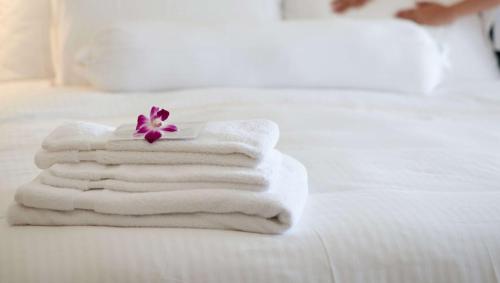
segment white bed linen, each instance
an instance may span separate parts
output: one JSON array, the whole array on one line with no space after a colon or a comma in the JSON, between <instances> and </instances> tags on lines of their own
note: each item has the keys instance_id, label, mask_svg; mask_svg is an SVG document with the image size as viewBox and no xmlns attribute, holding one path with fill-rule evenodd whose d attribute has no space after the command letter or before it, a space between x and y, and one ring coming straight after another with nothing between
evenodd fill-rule
<instances>
[{"instance_id":1,"label":"white bed linen","mask_svg":"<svg viewBox=\"0 0 500 283\"><path fill-rule=\"evenodd\" d=\"M500 87L498 81L482 85L463 85L441 90L431 97L339 90L276 90L210 89L151 94L107 94L72 88L52 88L44 81L18 84L13 83L0 85L0 282L337 282L497 282L500 275ZM61 122L74 119L115 124L131 121L151 105L168 107L176 121L266 118L278 122L282 134L278 148L300 160L308 167L311 193L304 216L296 228L283 236L266 236L248 233L212 230L90 227L9 227L5 221L5 212L17 186L33 178L38 172L33 163L33 156L47 132Z\"/></svg>"}]
</instances>

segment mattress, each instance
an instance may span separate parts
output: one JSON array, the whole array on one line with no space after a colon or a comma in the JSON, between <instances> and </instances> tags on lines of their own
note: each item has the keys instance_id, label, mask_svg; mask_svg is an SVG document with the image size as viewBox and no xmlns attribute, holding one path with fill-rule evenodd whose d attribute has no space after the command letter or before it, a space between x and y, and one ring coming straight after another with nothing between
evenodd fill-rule
<instances>
[{"instance_id":1,"label":"mattress","mask_svg":"<svg viewBox=\"0 0 500 283\"><path fill-rule=\"evenodd\" d=\"M498 82L443 87L430 96L346 90L248 89L198 89L149 94L141 93L102 93L82 88L54 88L46 81L7 83L0 86L0 282L337 282L499 282L500 271L500 86ZM45 135L62 121L83 120L114 125L132 121L152 105L160 105L171 110L173 121L187 121L266 118L278 122L282 134L278 148L302 161L309 170L310 195L302 220L294 229L283 235L275 236L229 231L189 229L88 227L10 227L5 220L6 209L19 185L32 179L40 171L33 165L33 156Z\"/></svg>"}]
</instances>

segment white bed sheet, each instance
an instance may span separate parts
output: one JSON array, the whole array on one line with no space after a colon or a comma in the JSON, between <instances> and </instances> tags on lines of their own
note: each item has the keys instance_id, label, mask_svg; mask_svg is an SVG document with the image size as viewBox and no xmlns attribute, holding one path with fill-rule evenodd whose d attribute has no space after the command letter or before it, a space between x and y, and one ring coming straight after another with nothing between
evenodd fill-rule
<instances>
[{"instance_id":1,"label":"white bed sheet","mask_svg":"<svg viewBox=\"0 0 500 283\"><path fill-rule=\"evenodd\" d=\"M344 90L280 90L206 89L150 94L108 94L73 88L53 88L46 81L0 84L0 282L337 282L499 282L500 271L500 82L444 87L431 97ZM9 227L5 221L5 211L17 186L30 180L38 172L33 163L33 156L42 139L51 128L66 120L87 120L95 122L115 124L134 120L137 114L144 112L153 104L167 107L176 121L263 118L275 120L283 131L278 148L302 161L309 169L311 194L302 220L296 228L283 236L270 236L239 232L189 229L161 229L94 227Z\"/></svg>"}]
</instances>

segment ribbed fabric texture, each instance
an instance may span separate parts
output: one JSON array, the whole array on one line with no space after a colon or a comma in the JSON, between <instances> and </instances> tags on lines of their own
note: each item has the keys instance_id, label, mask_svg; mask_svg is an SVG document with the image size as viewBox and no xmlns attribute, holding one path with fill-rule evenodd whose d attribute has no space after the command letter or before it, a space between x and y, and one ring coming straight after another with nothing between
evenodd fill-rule
<instances>
[{"instance_id":1,"label":"ribbed fabric texture","mask_svg":"<svg viewBox=\"0 0 500 283\"><path fill-rule=\"evenodd\" d=\"M500 129L500 100L497 86L477 85L467 89L454 85L456 91L445 89L432 98L346 90L198 90L149 94L106 95L88 91L41 87L34 84L0 88L0 282L15 283L118 282L257 283L443 283L497 283L500 277ZM306 165L309 173L311 194L299 225L285 235L273 236L238 232L192 229L82 227L9 227L5 222L5 213L17 187L40 173L33 163L33 155L47 132L63 120L84 120L92 117L93 122L119 124L148 108L152 102L168 106L174 118L182 121L267 118L278 122L282 134L278 148L292 155Z\"/></svg>"},{"instance_id":2,"label":"ribbed fabric texture","mask_svg":"<svg viewBox=\"0 0 500 283\"><path fill-rule=\"evenodd\" d=\"M207 230L133 228L127 229L83 227L64 228L7 228L3 223L0 262L0 282L37 282L40 277L49 282L269 282L392 282L396 283L413 282L496 282L500 265L500 193L433 193L382 191L318 194L310 197L309 206L299 227L284 236L266 236L248 233ZM35 238L32 233L25 233L27 229L37 233Z\"/></svg>"}]
</instances>

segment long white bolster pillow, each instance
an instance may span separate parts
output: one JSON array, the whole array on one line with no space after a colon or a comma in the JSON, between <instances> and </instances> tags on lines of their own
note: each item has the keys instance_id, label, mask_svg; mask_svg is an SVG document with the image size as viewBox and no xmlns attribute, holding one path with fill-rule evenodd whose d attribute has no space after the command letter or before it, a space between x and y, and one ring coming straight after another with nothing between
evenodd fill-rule
<instances>
[{"instance_id":1,"label":"long white bolster pillow","mask_svg":"<svg viewBox=\"0 0 500 283\"><path fill-rule=\"evenodd\" d=\"M111 91L154 91L185 88L214 87L319 88L350 88L401 92L430 93L440 81L444 62L443 54L438 45L425 30L415 24L399 20L365 20L337 19L316 21L296 21L254 26L196 26L187 24L150 22L128 23L106 29L95 36L94 40L80 50L77 61L83 76L96 88Z\"/></svg>"}]
</instances>

